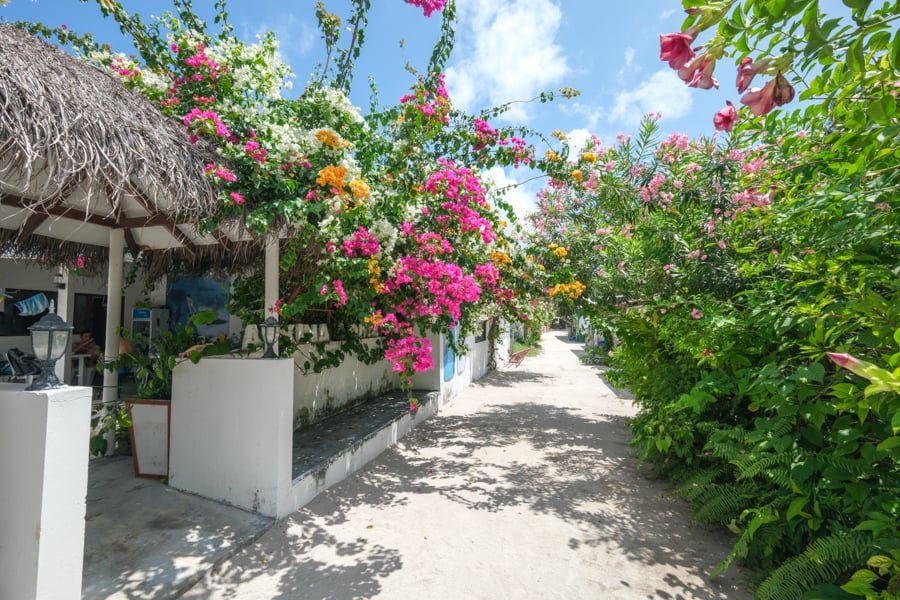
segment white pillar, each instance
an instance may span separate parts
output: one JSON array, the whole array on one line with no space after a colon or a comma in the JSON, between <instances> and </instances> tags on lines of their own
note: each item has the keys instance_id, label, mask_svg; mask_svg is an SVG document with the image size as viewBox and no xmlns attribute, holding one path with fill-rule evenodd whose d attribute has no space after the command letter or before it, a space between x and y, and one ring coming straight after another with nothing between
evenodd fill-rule
<instances>
[{"instance_id":1,"label":"white pillar","mask_svg":"<svg viewBox=\"0 0 900 600\"><path fill-rule=\"evenodd\" d=\"M70 325L73 325L74 295L74 290L70 280L68 268L65 266L60 266L58 271L62 276L61 285L65 286L58 290L56 308L56 314ZM70 383L71 379L71 361L68 357L68 354L58 361L55 366L55 371L58 377L66 384Z\"/></svg>"},{"instance_id":2,"label":"white pillar","mask_svg":"<svg viewBox=\"0 0 900 600\"><path fill-rule=\"evenodd\" d=\"M118 357L121 321L124 254L125 242L123 229L110 229L110 235L108 268L106 329L105 337L104 360L112 360ZM102 416L105 417L111 409L115 410L115 403L118 399L118 370L103 369L103 403ZM115 435L114 431L107 434L108 452L113 450Z\"/></svg>"},{"instance_id":3,"label":"white pillar","mask_svg":"<svg viewBox=\"0 0 900 600\"><path fill-rule=\"evenodd\" d=\"M72 387L32 392L23 392L24 385L0 383L0 478L3 488L0 515L0 598L31 600L80 600L81 596L90 429L91 389L86 387Z\"/></svg>"},{"instance_id":4,"label":"white pillar","mask_svg":"<svg viewBox=\"0 0 900 600\"><path fill-rule=\"evenodd\" d=\"M264 317L274 316L278 319L278 315L272 310L279 297L279 240L276 238L270 238L267 242L265 252L265 288ZM275 352L279 351L276 339Z\"/></svg>"}]
</instances>

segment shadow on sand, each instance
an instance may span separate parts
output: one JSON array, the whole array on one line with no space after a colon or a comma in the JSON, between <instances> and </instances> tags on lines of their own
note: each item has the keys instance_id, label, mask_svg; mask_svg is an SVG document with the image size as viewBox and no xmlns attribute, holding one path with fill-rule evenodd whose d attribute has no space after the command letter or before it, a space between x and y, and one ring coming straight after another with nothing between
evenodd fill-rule
<instances>
[{"instance_id":1,"label":"shadow on sand","mask_svg":"<svg viewBox=\"0 0 900 600\"><path fill-rule=\"evenodd\" d=\"M481 412L465 415L443 415L426 423L355 475L352 485L340 484L275 527L283 527L289 543L275 546L280 536L266 536L257 548L265 563L245 560L230 568L225 578L234 585L258 577L277 578L273 598L323 600L373 597L382 590L379 580L405 566L399 551L359 539L351 543L339 542L327 529L348 521L353 508L362 505L405 506L417 495L434 494L474 511L497 512L511 507L575 524L584 534L568 540L568 548L613 546L626 562L671 567L653 597L636 593L633 598L729 599L750 597L739 591L733 571L717 584L702 586L681 580L676 573L685 571L703 579L719 556L711 558L703 539L722 539L718 531L690 529L682 501L666 497L666 487L643 476L628 444L629 434L623 415L589 415L582 410L534 402L485 406ZM502 462L480 458L497 454L483 450L526 443L536 452L528 462ZM526 371L505 371L490 376L484 384L510 386L522 381L541 381L546 376ZM325 562L305 556L320 544L329 545L340 558ZM562 554L568 551L564 546L545 550ZM437 457L425 450L441 449ZM614 577L614 573L597 573L601 577Z\"/></svg>"}]
</instances>

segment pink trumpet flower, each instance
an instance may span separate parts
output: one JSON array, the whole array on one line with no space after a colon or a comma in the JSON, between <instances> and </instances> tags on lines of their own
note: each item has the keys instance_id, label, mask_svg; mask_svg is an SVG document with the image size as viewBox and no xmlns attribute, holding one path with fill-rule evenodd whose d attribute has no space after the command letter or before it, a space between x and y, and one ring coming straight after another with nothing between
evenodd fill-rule
<instances>
[{"instance_id":1,"label":"pink trumpet flower","mask_svg":"<svg viewBox=\"0 0 900 600\"><path fill-rule=\"evenodd\" d=\"M716 63L716 59L708 55L702 55L695 58L683 67L678 70L678 75L688 86L703 89L718 88L719 84L717 79L713 75Z\"/></svg>"},{"instance_id":2,"label":"pink trumpet flower","mask_svg":"<svg viewBox=\"0 0 900 600\"><path fill-rule=\"evenodd\" d=\"M750 57L745 57L741 62L738 68L736 83L738 93L744 93L749 87L755 75L769 66L770 62L768 59L754 62Z\"/></svg>"},{"instance_id":3,"label":"pink trumpet flower","mask_svg":"<svg viewBox=\"0 0 900 600\"><path fill-rule=\"evenodd\" d=\"M695 53L691 46L694 36L679 32L666 34L660 36L660 60L667 62L672 69L680 69L695 57Z\"/></svg>"},{"instance_id":4,"label":"pink trumpet flower","mask_svg":"<svg viewBox=\"0 0 900 600\"><path fill-rule=\"evenodd\" d=\"M713 120L716 131L731 131L738 118L738 111L730 101L726 101L726 106L717 112L715 114Z\"/></svg>"},{"instance_id":5,"label":"pink trumpet flower","mask_svg":"<svg viewBox=\"0 0 900 600\"><path fill-rule=\"evenodd\" d=\"M860 360L847 353L840 353L828 352L827 355L834 363L853 372L857 372L860 368L864 366Z\"/></svg>"},{"instance_id":6,"label":"pink trumpet flower","mask_svg":"<svg viewBox=\"0 0 900 600\"><path fill-rule=\"evenodd\" d=\"M794 96L794 89L781 74L778 74L775 79L770 80L761 88L754 88L741 98L741 103L748 106L755 116L762 116L767 114L776 106L781 106L791 101Z\"/></svg>"}]
</instances>

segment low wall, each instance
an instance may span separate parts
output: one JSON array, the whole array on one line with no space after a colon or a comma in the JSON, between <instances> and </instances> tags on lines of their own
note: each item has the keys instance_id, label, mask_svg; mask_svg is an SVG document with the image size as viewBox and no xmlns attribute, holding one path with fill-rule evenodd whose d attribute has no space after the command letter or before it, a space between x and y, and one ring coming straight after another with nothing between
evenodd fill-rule
<instances>
[{"instance_id":1,"label":"low wall","mask_svg":"<svg viewBox=\"0 0 900 600\"><path fill-rule=\"evenodd\" d=\"M500 329L500 334L496 340L495 360L498 366L499 366L507 362L512 346L512 325L505 321L500 321L499 325Z\"/></svg>"},{"instance_id":2,"label":"low wall","mask_svg":"<svg viewBox=\"0 0 900 600\"><path fill-rule=\"evenodd\" d=\"M389 361L385 360L369 365L364 363L354 356L347 356L339 367L326 369L320 373L311 372L304 375L298 368L294 380L293 420L295 428L312 423L335 412L357 400L372 398L397 388L399 383L398 375L393 372ZM302 365L310 351L302 346L294 358L297 365ZM339 344L335 342L329 342L326 346L327 350L338 350ZM371 348L376 344L376 340L362 341Z\"/></svg>"},{"instance_id":3,"label":"low wall","mask_svg":"<svg viewBox=\"0 0 900 600\"><path fill-rule=\"evenodd\" d=\"M189 361L181 362L174 370L171 418L169 484L175 488L270 516L287 515L291 478L293 431L292 422L294 363L293 359L240 359L209 357L194 364Z\"/></svg>"},{"instance_id":4,"label":"low wall","mask_svg":"<svg viewBox=\"0 0 900 600\"><path fill-rule=\"evenodd\" d=\"M470 336L465 360L454 360L451 380L443 381L443 341L437 336L430 336L436 367L413 378L414 388L436 392L434 400L413 415L403 415L392 425L332 463L321 477L296 482L292 481L293 435L296 420L309 422L362 397L395 389L398 380L386 360L368 366L348 357L340 367L305 375L296 366L302 355L287 359L239 359L228 357L207 357L195 364L184 360L174 370L171 422L169 485L175 488L277 518L285 517L326 487L353 472L405 434L416 423L433 414L440 405L487 372L488 341L476 343Z\"/></svg>"},{"instance_id":5,"label":"low wall","mask_svg":"<svg viewBox=\"0 0 900 600\"><path fill-rule=\"evenodd\" d=\"M91 389L84 387L72 387L36 392L26 392L22 384L0 384L0 478L3 488L0 516L0 598L18 599L76 600L81 598L90 428Z\"/></svg>"}]
</instances>

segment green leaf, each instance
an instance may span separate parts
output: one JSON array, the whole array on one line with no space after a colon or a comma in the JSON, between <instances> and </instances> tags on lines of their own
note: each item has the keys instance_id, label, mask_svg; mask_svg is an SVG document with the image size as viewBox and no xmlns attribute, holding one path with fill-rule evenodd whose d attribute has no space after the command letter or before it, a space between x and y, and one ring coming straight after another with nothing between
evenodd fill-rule
<instances>
[{"instance_id":1,"label":"green leaf","mask_svg":"<svg viewBox=\"0 0 900 600\"><path fill-rule=\"evenodd\" d=\"M769 0L766 5L767 10L771 16L777 19L781 18L783 15L788 2L788 0Z\"/></svg>"},{"instance_id":2,"label":"green leaf","mask_svg":"<svg viewBox=\"0 0 900 600\"><path fill-rule=\"evenodd\" d=\"M800 497L794 499L791 503L786 513L786 518L789 522L793 518L798 515L804 515L803 509L809 501L809 497Z\"/></svg>"},{"instance_id":3,"label":"green leaf","mask_svg":"<svg viewBox=\"0 0 900 600\"><path fill-rule=\"evenodd\" d=\"M848 48L846 62L848 68L852 71L858 73L865 73L865 59L863 45L863 36L860 36L852 42Z\"/></svg>"},{"instance_id":4,"label":"green leaf","mask_svg":"<svg viewBox=\"0 0 900 600\"><path fill-rule=\"evenodd\" d=\"M854 530L859 531L871 531L876 532L881 531L889 527L889 525L883 521L877 520L865 520L855 527Z\"/></svg>"},{"instance_id":5,"label":"green leaf","mask_svg":"<svg viewBox=\"0 0 900 600\"><path fill-rule=\"evenodd\" d=\"M893 436L889 437L880 443L876 448L881 451L890 450L897 447L900 447L900 436Z\"/></svg>"},{"instance_id":6,"label":"green leaf","mask_svg":"<svg viewBox=\"0 0 900 600\"><path fill-rule=\"evenodd\" d=\"M889 569L894 566L894 561L890 558L886 556L880 555L876 555L869 558L866 564L871 567L878 569Z\"/></svg>"},{"instance_id":7,"label":"green leaf","mask_svg":"<svg viewBox=\"0 0 900 600\"><path fill-rule=\"evenodd\" d=\"M866 583L871 583L878 580L879 576L871 570L865 569L860 569L854 573L851 577L850 581L856 581Z\"/></svg>"},{"instance_id":8,"label":"green leaf","mask_svg":"<svg viewBox=\"0 0 900 600\"><path fill-rule=\"evenodd\" d=\"M891 52L891 62L895 70L900 70L900 30L897 30L894 35Z\"/></svg>"},{"instance_id":9,"label":"green leaf","mask_svg":"<svg viewBox=\"0 0 900 600\"><path fill-rule=\"evenodd\" d=\"M846 584L841 586L841 589L852 594L862 596L868 595L872 590L871 586L867 583L856 581L851 581Z\"/></svg>"}]
</instances>

